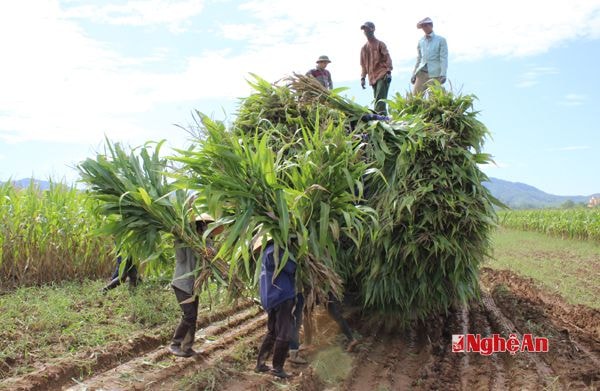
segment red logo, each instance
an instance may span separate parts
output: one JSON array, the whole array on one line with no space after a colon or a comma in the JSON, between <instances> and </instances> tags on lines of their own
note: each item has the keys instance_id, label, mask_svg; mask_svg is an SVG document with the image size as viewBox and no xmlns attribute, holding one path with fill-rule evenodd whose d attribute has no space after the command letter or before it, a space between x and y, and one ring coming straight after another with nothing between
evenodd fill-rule
<instances>
[{"instance_id":1,"label":"red logo","mask_svg":"<svg viewBox=\"0 0 600 391\"><path fill-rule=\"evenodd\" d=\"M452 335L452 352L463 352L465 351L464 340L464 335Z\"/></svg>"},{"instance_id":2,"label":"red logo","mask_svg":"<svg viewBox=\"0 0 600 391\"><path fill-rule=\"evenodd\" d=\"M549 343L548 338L542 337L535 337L531 334L523 334L520 339L516 334L510 334L508 338L501 337L498 333L488 337L483 337L479 334L456 334L452 336L452 353L465 352L463 353L473 352L488 356L494 353L507 352L514 355L518 352L548 352L549 348Z\"/></svg>"}]
</instances>

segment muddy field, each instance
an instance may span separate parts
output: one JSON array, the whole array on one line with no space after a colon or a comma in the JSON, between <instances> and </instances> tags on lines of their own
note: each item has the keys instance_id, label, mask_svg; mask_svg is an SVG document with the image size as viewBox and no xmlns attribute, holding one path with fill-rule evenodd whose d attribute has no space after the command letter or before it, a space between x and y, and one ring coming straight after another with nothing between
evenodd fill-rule
<instances>
[{"instance_id":1,"label":"muddy field","mask_svg":"<svg viewBox=\"0 0 600 391\"><path fill-rule=\"evenodd\" d=\"M600 389L600 312L586 307L569 305L559 297L539 291L531 281L508 272L483 269L482 274L482 300L464 308L457 308L447 315L438 317L407 331L390 334L360 327L360 319L352 318L351 323L362 337L357 348L351 353L344 352L337 327L323 311L316 314L316 331L312 345L305 347L304 354L311 363L305 366L286 366L294 377L286 381L277 381L269 375L259 375L252 371L257 347L265 330L266 317L259 308L249 303L238 306L235 310L209 319L201 319L196 348L202 354L192 359L174 358L167 353L164 342L147 335L131 340L129 344L101 352L92 353L78 361L43 364L35 372L16 378L3 379L0 389L23 390L155 390L178 389L251 390L410 390L596 390ZM452 353L451 335L468 333L490 336L494 333L506 338L513 333L519 338L526 334L549 338L549 351L545 353L515 352L497 353L487 356L476 353Z\"/></svg>"}]
</instances>

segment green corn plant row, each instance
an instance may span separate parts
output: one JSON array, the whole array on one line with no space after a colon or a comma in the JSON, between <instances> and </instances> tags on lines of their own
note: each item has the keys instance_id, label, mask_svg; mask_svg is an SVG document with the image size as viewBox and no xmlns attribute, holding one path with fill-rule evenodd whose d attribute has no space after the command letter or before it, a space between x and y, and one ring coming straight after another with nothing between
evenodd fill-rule
<instances>
[{"instance_id":1,"label":"green corn plant row","mask_svg":"<svg viewBox=\"0 0 600 391\"><path fill-rule=\"evenodd\" d=\"M541 232L550 235L565 238L600 241L600 208L575 208L571 209L549 209L527 210L517 210L503 211L499 212L499 220L502 226L520 230Z\"/></svg>"},{"instance_id":2,"label":"green corn plant row","mask_svg":"<svg viewBox=\"0 0 600 391\"><path fill-rule=\"evenodd\" d=\"M10 289L18 286L46 283L74 279L106 277L114 266L113 244L109 239L97 236L94 232L104 224L104 219L93 212L98 204L76 188L51 181L49 189L41 191L33 180L27 188L17 188L9 181L0 185L0 217L3 221L0 225L0 290Z\"/></svg>"}]
</instances>

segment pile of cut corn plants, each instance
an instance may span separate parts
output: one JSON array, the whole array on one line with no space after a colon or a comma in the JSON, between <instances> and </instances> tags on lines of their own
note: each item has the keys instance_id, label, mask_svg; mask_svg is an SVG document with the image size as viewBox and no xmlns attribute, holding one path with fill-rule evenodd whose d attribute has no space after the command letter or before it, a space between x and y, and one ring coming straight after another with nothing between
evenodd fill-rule
<instances>
[{"instance_id":1,"label":"pile of cut corn plants","mask_svg":"<svg viewBox=\"0 0 600 391\"><path fill-rule=\"evenodd\" d=\"M133 157L113 155L112 159L88 161L85 178L103 198L111 187L117 191L106 202L111 206L102 213L120 217L122 241L144 237L138 227L150 225L179 237L185 236L188 201L173 188L192 190L197 196L192 209L210 213L218 219L210 228L225 227L216 259L222 260L217 273L222 284L240 279L250 286L256 285L260 255L251 253L253 245L272 237L280 257L279 269L292 260L298 265L298 286L311 294L308 302L332 292L339 297L348 290L358 294L365 312L386 323L390 327L446 310L477 295L479 265L490 249L489 235L496 219L493 206L498 203L481 183L487 179L477 165L489 163L490 157L481 150L488 132L473 109L473 96L459 96L434 87L428 97L396 95L390 102L391 121L383 121L367 109L342 96L340 90L326 91L313 78L296 75L275 85L256 77L252 85L255 92L241 101L236 121L229 127L198 113L199 135L192 147L170 158L180 166L169 173L177 181L153 193L141 181L116 185L106 180L123 168L107 161L134 161ZM156 167L145 165L134 172L143 176L157 170L164 173L167 166L165 161ZM152 210L153 204L170 210L168 219ZM124 206L136 211L126 216ZM214 265L208 261L200 269ZM91 166L103 166L94 172Z\"/></svg>"},{"instance_id":2,"label":"pile of cut corn plants","mask_svg":"<svg viewBox=\"0 0 600 391\"><path fill-rule=\"evenodd\" d=\"M360 251L355 278L366 307L374 310L387 319L386 326L393 327L396 320L424 319L430 314L446 310L454 304L467 301L478 294L478 271L480 263L490 251L490 230L497 224L493 205L502 206L481 183L488 179L477 165L488 163L492 158L481 150L488 129L477 119L477 112L473 111L473 96L459 96L434 88L426 99L421 96L395 96L390 103L391 123L380 123L369 129L369 155L386 180L374 175L366 184L367 204L377 211L380 225Z\"/></svg>"}]
</instances>

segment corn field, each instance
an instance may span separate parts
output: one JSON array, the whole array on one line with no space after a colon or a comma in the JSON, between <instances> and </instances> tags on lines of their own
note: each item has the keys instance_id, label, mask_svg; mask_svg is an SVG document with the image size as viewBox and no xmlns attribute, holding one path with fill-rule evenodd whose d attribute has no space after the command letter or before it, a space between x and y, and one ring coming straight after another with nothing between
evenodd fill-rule
<instances>
[{"instance_id":1,"label":"corn field","mask_svg":"<svg viewBox=\"0 0 600 391\"><path fill-rule=\"evenodd\" d=\"M563 238L600 241L600 208L574 208L572 209L551 209L502 211L498 213L500 224L505 227L528 231L534 231Z\"/></svg>"},{"instance_id":2,"label":"corn field","mask_svg":"<svg viewBox=\"0 0 600 391\"><path fill-rule=\"evenodd\" d=\"M108 277L114 265L113 244L109 238L95 235L95 231L103 225L104 219L94 211L97 202L75 188L58 183L51 183L50 188L42 192L33 181L28 188L18 188L7 182L0 185L0 217L2 221L0 228L0 286L2 291L16 286L38 284L74 279Z\"/></svg>"}]
</instances>

